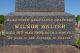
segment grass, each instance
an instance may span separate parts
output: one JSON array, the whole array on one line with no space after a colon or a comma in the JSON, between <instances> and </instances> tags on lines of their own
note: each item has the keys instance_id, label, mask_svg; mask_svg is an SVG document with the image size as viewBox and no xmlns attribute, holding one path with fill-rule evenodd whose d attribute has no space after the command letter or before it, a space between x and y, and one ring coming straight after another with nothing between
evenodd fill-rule
<instances>
[{"instance_id":1,"label":"grass","mask_svg":"<svg viewBox=\"0 0 80 53\"><path fill-rule=\"evenodd\" d=\"M74 45L75 47L80 49L80 38L78 38L77 40L76 38Z\"/></svg>"}]
</instances>

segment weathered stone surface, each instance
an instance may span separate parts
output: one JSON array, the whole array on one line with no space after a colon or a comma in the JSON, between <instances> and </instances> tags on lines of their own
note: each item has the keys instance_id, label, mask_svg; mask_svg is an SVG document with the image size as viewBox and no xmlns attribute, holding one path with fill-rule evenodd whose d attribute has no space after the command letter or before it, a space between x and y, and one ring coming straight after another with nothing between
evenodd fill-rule
<instances>
[{"instance_id":1,"label":"weathered stone surface","mask_svg":"<svg viewBox=\"0 0 80 53\"><path fill-rule=\"evenodd\" d=\"M3 44L8 45L21 45L32 44L30 45L35 44L58 44L71 45L73 44L74 34L75 30L74 32L75 17L72 15L64 12L64 0L15 0L15 12L7 16L6 17L6 21L4 22L5 30L6 38L4 39L5 43ZM41 19L39 22L38 19ZM39 49L39 51L41 50L43 49ZM36 20L37 18L37 22ZM33 20L35 21L32 21ZM29 27L26 27L27 26ZM35 27L36 26L38 27Z\"/></svg>"},{"instance_id":2,"label":"weathered stone surface","mask_svg":"<svg viewBox=\"0 0 80 53\"><path fill-rule=\"evenodd\" d=\"M73 43L74 34L75 30L74 32L75 17L72 15L67 13L61 12L47 12L49 13L45 12L46 13L42 12L17 12L13 15L15 16L7 16L6 18L6 22L5 20L4 26L6 26L5 29L6 35L7 37L5 41L5 44L12 45L19 45L34 44L61 44L72 45ZM39 26L36 28L35 25ZM32 37L35 39L30 39ZM42 26L45 26L43 29ZM22 39L17 38L19 37ZM17 28L15 27L16 25L17 27ZM58 28L57 26L58 24ZM25 38L26 36L26 40Z\"/></svg>"},{"instance_id":3,"label":"weathered stone surface","mask_svg":"<svg viewBox=\"0 0 80 53\"><path fill-rule=\"evenodd\" d=\"M0 47L0 53L80 53L80 50L74 47L75 46L67 45L40 45L42 46L38 45L31 45L33 46L27 45L29 46L23 45L24 46L18 45L13 45L15 46L11 45L10 46Z\"/></svg>"},{"instance_id":4,"label":"weathered stone surface","mask_svg":"<svg viewBox=\"0 0 80 53\"><path fill-rule=\"evenodd\" d=\"M3 44L8 45L21 45L32 44L30 45L35 44L58 44L58 45L61 44L59 45L63 44L72 45L73 43L74 29L75 19L73 15L69 14L64 12L64 0L16 0L15 2L16 6L15 10L16 12L7 16L6 15L6 20L4 24L5 28L6 38L4 39L5 43ZM29 17L29 20L43 19L47 20L45 19L52 19L47 21L27 21L28 19ZM34 26L35 26L36 23L38 27L39 25L39 27L34 28L34 27L31 27L33 23ZM44 50L46 49L37 49L37 51L41 51L45 52ZM29 28L27 27L23 27L27 25L28 26L28 23L30 25ZM43 29L42 26L44 25L46 26ZM55 51L51 51L53 52L56 52L55 49L52 49ZM17 27L18 23L20 27ZM36 32L38 31L38 33L36 36ZM54 25L55 27L51 27L52 24L52 26ZM39 30L40 32L42 34L39 34ZM45 39L46 36L48 39ZM21 21L19 20L20 18L21 20ZM56 27L57 25L59 27ZM54 21L50 21L52 20L53 20ZM35 38L38 37L40 38ZM44 24L48 24L46 25ZM42 40L41 38L42 36ZM48 38L49 36L50 38ZM62 24L64 25L61 25ZM47 26L49 27L46 27ZM28 33L29 32L31 33ZM43 34L44 33L46 34ZM20 39L22 40L19 40ZM46 40L43 40L44 39Z\"/></svg>"},{"instance_id":5,"label":"weathered stone surface","mask_svg":"<svg viewBox=\"0 0 80 53\"><path fill-rule=\"evenodd\" d=\"M64 12L64 0L16 0L16 10L14 11L19 12L23 12L36 11L49 11L60 12Z\"/></svg>"}]
</instances>

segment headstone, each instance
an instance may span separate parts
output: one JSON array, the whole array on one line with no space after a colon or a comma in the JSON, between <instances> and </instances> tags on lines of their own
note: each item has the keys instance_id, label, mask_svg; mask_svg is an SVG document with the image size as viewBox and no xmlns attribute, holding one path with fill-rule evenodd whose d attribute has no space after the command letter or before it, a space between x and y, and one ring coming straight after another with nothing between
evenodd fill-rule
<instances>
[{"instance_id":1,"label":"headstone","mask_svg":"<svg viewBox=\"0 0 80 53\"><path fill-rule=\"evenodd\" d=\"M73 44L74 34L75 31L74 30L75 19L74 15L64 12L64 0L16 0L16 6L15 10L16 8L15 12L7 16L6 15L6 20L4 24L5 28L5 30L6 35L5 42L6 46L7 44L12 45L31 45L38 44L36 45L45 44L55 44L60 45L58 44L65 45L71 45Z\"/></svg>"}]
</instances>

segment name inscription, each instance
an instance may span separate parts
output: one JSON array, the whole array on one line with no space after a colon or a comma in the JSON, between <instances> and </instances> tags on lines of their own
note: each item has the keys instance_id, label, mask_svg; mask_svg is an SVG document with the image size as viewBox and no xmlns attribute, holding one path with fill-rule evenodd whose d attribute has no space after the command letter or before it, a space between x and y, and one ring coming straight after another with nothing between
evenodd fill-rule
<instances>
[{"instance_id":1,"label":"name inscription","mask_svg":"<svg viewBox=\"0 0 80 53\"><path fill-rule=\"evenodd\" d=\"M7 25L6 28L6 35L7 41L12 41L16 42L11 44L19 44L17 43L22 44L72 44L71 40L72 41L73 41L74 27L74 19L73 18L65 17L67 18L63 17L60 18L59 16L58 18L51 16L52 17L48 16L48 18L46 15L45 19L43 15L43 17L41 16L42 17L34 16L36 17L32 16L28 16L30 17L26 16L23 18L22 16L20 17L19 15L19 18L14 18L16 17L12 18L7 18L5 26L6 25ZM21 43L22 42L24 43Z\"/></svg>"}]
</instances>

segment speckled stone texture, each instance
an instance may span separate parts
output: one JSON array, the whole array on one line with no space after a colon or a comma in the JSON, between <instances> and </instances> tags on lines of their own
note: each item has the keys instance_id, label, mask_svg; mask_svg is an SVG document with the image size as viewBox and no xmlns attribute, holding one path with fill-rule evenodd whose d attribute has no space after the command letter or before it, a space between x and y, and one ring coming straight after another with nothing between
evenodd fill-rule
<instances>
[{"instance_id":1,"label":"speckled stone texture","mask_svg":"<svg viewBox=\"0 0 80 53\"><path fill-rule=\"evenodd\" d=\"M6 37L7 37L5 41L5 45L21 45L32 44L30 45L35 44L59 44L57 45L61 44L68 45L72 45L73 44L74 34L75 31L74 30L75 24L74 26L75 22L75 17L72 15L68 13L62 12L14 12L12 16L10 15L11 16L6 16L6 20L4 24L4 26L7 26L5 27ZM21 25L34 24L41 25L46 24L50 24L54 25L59 24L65 24L65 28L54 28L56 27L50 28L46 28L42 29L41 27L37 28L29 28L31 29L27 28L23 29L25 28L20 29L22 28L15 28L16 23L17 24L21 24L19 25L23 24ZM53 34L49 33L51 34L35 34L37 33L31 34L26 34L25 32L29 32L30 31L45 31L43 32L47 31L51 32L49 31L55 32ZM20 38L24 37L28 37L26 38L33 37L36 39L31 40L29 39L30 40L24 39L20 39L22 40L18 39L16 41L15 37L22 37ZM51 40L47 39L37 39L35 38L38 37L55 37L57 38L55 39L49 39ZM50 20L46 21L31 21L32 20L33 19L51 19L54 21L48 21ZM58 39L57 37L66 37L64 38L69 37L71 38L63 39ZM22 31L25 33L19 34L17 34L17 31ZM27 21L21 21L23 20L19 21L18 20L20 19L25 19L25 20ZM15 20L11 21L7 21L9 20L12 19L10 20L15 19L18 21L13 21ZM60 33L55 33L58 32L67 32L63 34L62 33L58 34ZM65 19L70 19L69 20L71 19L73 21L68 21ZM64 21L60 21L60 19L64 19L66 20ZM27 19L31 20L29 21L26 20L26 19ZM11 37L13 39L8 39ZM54 19L58 19L58 21L56 20ZM66 33L69 32L71 33ZM13 34L8 34L11 33Z\"/></svg>"},{"instance_id":2,"label":"speckled stone texture","mask_svg":"<svg viewBox=\"0 0 80 53\"><path fill-rule=\"evenodd\" d=\"M57 45L61 44L60 45L62 44L67 45L71 45L73 44L74 34L75 30L74 32L75 23L75 19L74 15L64 12L64 0L15 0L15 11L14 13L10 13L10 14L6 16L6 19L4 25L5 27L6 25L5 30L6 38L4 39L5 43L5 45L23 45L30 44L28 45L32 44L30 45L35 44L59 44ZM19 28L17 28L16 30L15 25L18 25L16 24L25 25L29 24L29 25L33 24L36 25L34 24L41 25L48 24L50 25L49 28L41 28L41 26L40 26L37 28L29 28L29 29L25 27ZM52 19L55 21L48 21L50 20L46 21L31 21L32 20L34 19ZM60 25L58 24L64 24L65 27L64 28L60 28ZM56 25L57 23L58 27L58 28L56 27L52 27L51 29L51 25ZM43 37L41 38L50 37L50 41L49 39L38 39L40 38ZM40 31L41 34L37 33L39 34L35 34L35 31L39 31L38 32ZM21 33L19 34L18 35L19 30L21 32L22 30L22 35ZM34 39L30 40L31 39L28 39L32 37L34 37ZM30 32L31 31L30 35L29 33L28 35L26 32ZM23 21L22 20L23 19L25 18L26 21ZM21 38L21 40L19 39L16 40L16 38ZM27 22L28 17L30 21L29 22L28 20ZM22 21L18 21L20 18L21 20ZM46 31L46 34L41 33L43 32L45 33ZM68 21L71 19L72 19L72 21ZM26 39L22 39L25 37L26 37ZM66 20L66 19L70 19L67 21ZM65 32L63 35L62 32ZM9 19L13 20L14 21L10 21L11 20ZM53 19L57 19L56 21ZM62 21L61 21L59 20L63 19ZM15 21L16 18L17 21ZM32 34L31 34L32 32L34 33ZM53 34L50 33L54 32L53 33ZM65 21L63 21L64 20L65 18ZM38 37L39 37L39 38L35 38ZM6 20L10 20L8 21Z\"/></svg>"},{"instance_id":3,"label":"speckled stone texture","mask_svg":"<svg viewBox=\"0 0 80 53\"><path fill-rule=\"evenodd\" d=\"M13 45L15 46L11 45L10 46L0 47L0 53L80 53L80 50L74 47L75 46L67 45L31 45L33 46L27 45L29 46L25 45L21 46L22 45Z\"/></svg>"},{"instance_id":4,"label":"speckled stone texture","mask_svg":"<svg viewBox=\"0 0 80 53\"><path fill-rule=\"evenodd\" d=\"M16 10L14 11L19 12L24 12L37 11L50 11L53 12L51 11L56 12L63 12L64 10L64 0L16 0Z\"/></svg>"}]
</instances>

